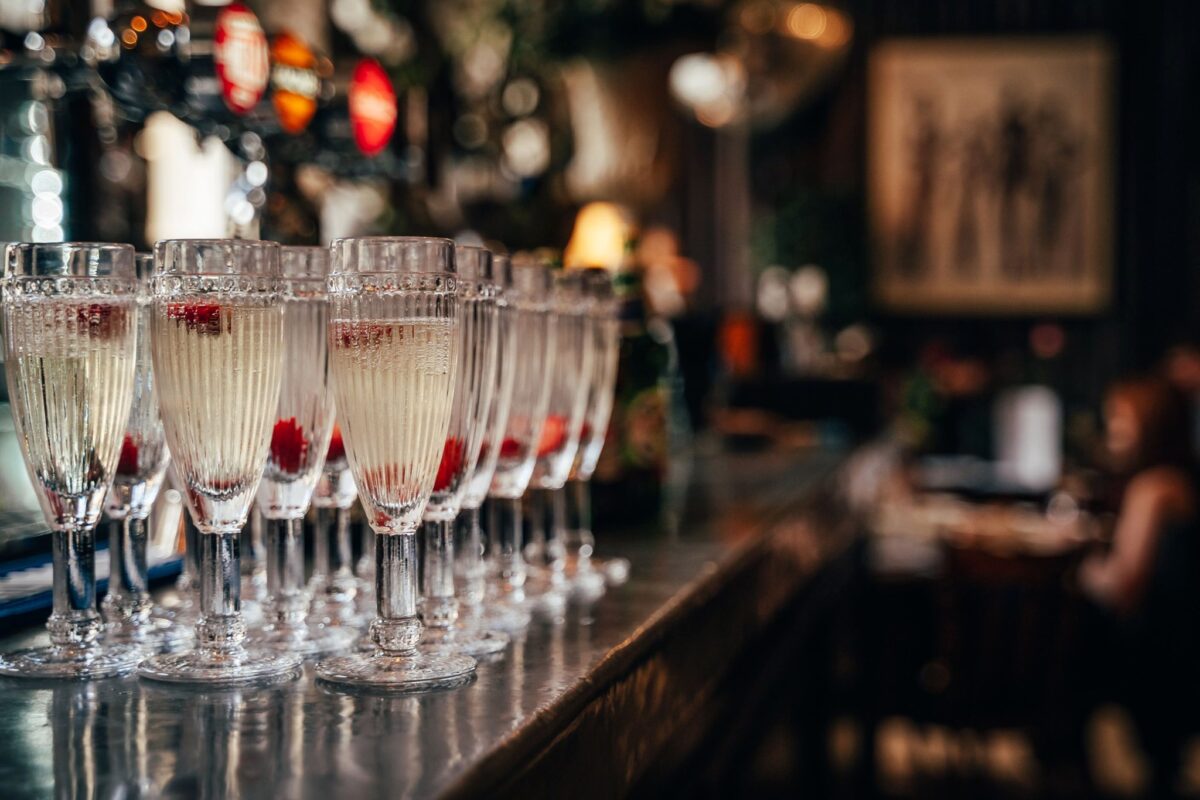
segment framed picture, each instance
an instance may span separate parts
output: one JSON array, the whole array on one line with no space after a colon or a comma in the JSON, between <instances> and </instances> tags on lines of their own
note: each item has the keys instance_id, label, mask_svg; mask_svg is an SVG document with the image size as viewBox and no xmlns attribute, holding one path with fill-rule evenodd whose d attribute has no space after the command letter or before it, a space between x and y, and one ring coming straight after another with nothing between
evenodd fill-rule
<instances>
[{"instance_id":1,"label":"framed picture","mask_svg":"<svg viewBox=\"0 0 1200 800\"><path fill-rule=\"evenodd\" d=\"M1113 170L1113 55L1103 38L1051 38L1029 39L974 38L888 41L872 50L869 66L868 193L874 253L874 297L891 311L954 314L1083 314L1101 311L1110 300L1114 251Z\"/></svg>"}]
</instances>

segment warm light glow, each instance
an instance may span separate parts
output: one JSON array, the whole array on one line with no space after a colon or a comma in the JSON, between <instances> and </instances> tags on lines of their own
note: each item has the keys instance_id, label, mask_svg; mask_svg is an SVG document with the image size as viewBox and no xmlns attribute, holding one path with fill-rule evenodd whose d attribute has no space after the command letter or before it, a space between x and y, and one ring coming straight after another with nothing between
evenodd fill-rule
<instances>
[{"instance_id":1,"label":"warm light glow","mask_svg":"<svg viewBox=\"0 0 1200 800\"><path fill-rule=\"evenodd\" d=\"M817 40L818 44L829 49L837 49L846 45L850 40L852 33L852 26L849 20L841 13L834 11L829 11L826 18L826 27L822 35Z\"/></svg>"},{"instance_id":2,"label":"warm light glow","mask_svg":"<svg viewBox=\"0 0 1200 800\"><path fill-rule=\"evenodd\" d=\"M138 16L134 16L130 22L130 26L139 33L145 31L147 27L147 22L145 18L139 15Z\"/></svg>"},{"instance_id":3,"label":"warm light glow","mask_svg":"<svg viewBox=\"0 0 1200 800\"><path fill-rule=\"evenodd\" d=\"M138 37L137 33L127 28L121 35L121 40L126 47L132 47L137 43Z\"/></svg>"},{"instance_id":4,"label":"warm light glow","mask_svg":"<svg viewBox=\"0 0 1200 800\"><path fill-rule=\"evenodd\" d=\"M577 216L572 234L564 255L564 267L569 268L579 268L599 266L614 270L620 267L624 259L627 242L631 239L632 227L629 215L621 206L607 202L593 202L584 206Z\"/></svg>"},{"instance_id":5,"label":"warm light glow","mask_svg":"<svg viewBox=\"0 0 1200 800\"><path fill-rule=\"evenodd\" d=\"M825 10L819 6L811 3L803 3L794 7L787 16L787 24L789 32L798 38L813 40L818 39L826 30L828 16Z\"/></svg>"}]
</instances>

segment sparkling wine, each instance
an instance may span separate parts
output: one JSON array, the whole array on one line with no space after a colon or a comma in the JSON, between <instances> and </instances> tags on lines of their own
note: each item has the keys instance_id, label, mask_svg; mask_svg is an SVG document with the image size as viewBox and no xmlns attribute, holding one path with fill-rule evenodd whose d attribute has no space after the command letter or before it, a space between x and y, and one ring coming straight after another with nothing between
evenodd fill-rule
<instances>
[{"instance_id":1,"label":"sparkling wine","mask_svg":"<svg viewBox=\"0 0 1200 800\"><path fill-rule=\"evenodd\" d=\"M413 531L419 523L435 481L449 425L458 354L457 325L454 320L426 318L394 321L356 321L336 319L329 327L331 362L335 381L340 425L346 434L346 450L368 518L374 528L388 532Z\"/></svg>"},{"instance_id":2,"label":"sparkling wine","mask_svg":"<svg viewBox=\"0 0 1200 800\"><path fill-rule=\"evenodd\" d=\"M464 508L479 508L487 497L499 457L499 447L492 445L503 440L509 416L516 368L517 343L513 335L516 310L506 302L497 307L497 343L498 349L494 374L493 399L489 406L487 419L483 429L483 438L475 467L469 475L462 504Z\"/></svg>"},{"instance_id":3,"label":"sparkling wine","mask_svg":"<svg viewBox=\"0 0 1200 800\"><path fill-rule=\"evenodd\" d=\"M510 333L516 343L517 351L513 366L513 386L508 419L496 453L497 462L490 491L494 496L507 498L520 497L527 487L533 471L537 447L541 439L549 400L548 374L554 369L554 341L555 319L547 308L518 307L512 317Z\"/></svg>"},{"instance_id":4,"label":"sparkling wine","mask_svg":"<svg viewBox=\"0 0 1200 800\"><path fill-rule=\"evenodd\" d=\"M538 488L552 489L561 487L568 476L578 449L582 424L586 410L590 377L593 370L593 350L590 346L591 320L581 307L584 301L577 272L557 276L555 291L555 308L556 324L554 368L550 375L550 396L547 415L536 450L536 461L531 485Z\"/></svg>"},{"instance_id":5,"label":"sparkling wine","mask_svg":"<svg viewBox=\"0 0 1200 800\"><path fill-rule=\"evenodd\" d=\"M152 301L144 296L138 299L136 307L136 326L137 342L131 406L125 427L113 483L106 500L106 511L111 519L121 519L128 513L140 518L148 515L163 483L169 456L162 424L151 359L151 324L153 313Z\"/></svg>"},{"instance_id":6,"label":"sparkling wine","mask_svg":"<svg viewBox=\"0 0 1200 800\"><path fill-rule=\"evenodd\" d=\"M433 488L425 514L426 518L452 521L459 509L467 483L476 467L494 393L497 349L497 309L493 286L460 277L460 287L469 286L460 295L460 314L458 344L458 373L448 433Z\"/></svg>"},{"instance_id":7,"label":"sparkling wine","mask_svg":"<svg viewBox=\"0 0 1200 800\"><path fill-rule=\"evenodd\" d=\"M126 420L129 413L133 379L135 336L133 299L62 303L32 296L10 302L5 321L8 357L7 380L17 434L25 454L25 461L48 521L58 529L90 527L97 523L105 492L117 466Z\"/></svg>"},{"instance_id":8,"label":"sparkling wine","mask_svg":"<svg viewBox=\"0 0 1200 800\"><path fill-rule=\"evenodd\" d=\"M594 356L589 381L587 409L582 422L579 448L574 467L573 476L583 480L589 479L594 472L603 447L612 411L620 345L619 321L612 316L598 316L592 319L591 331Z\"/></svg>"},{"instance_id":9,"label":"sparkling wine","mask_svg":"<svg viewBox=\"0 0 1200 800\"><path fill-rule=\"evenodd\" d=\"M153 329L154 368L158 381L166 435L195 518L203 532L236 531L244 525L248 504L257 489L271 436L279 394L282 342L282 313L278 306L271 307L223 295L206 295L188 299L156 299Z\"/></svg>"},{"instance_id":10,"label":"sparkling wine","mask_svg":"<svg viewBox=\"0 0 1200 800\"><path fill-rule=\"evenodd\" d=\"M265 472L258 496L259 507L268 519L297 518L305 513L321 469L330 438L334 416L334 400L330 384L326 329L328 305L323 297L288 297L284 304L284 365L277 415L273 425Z\"/></svg>"},{"instance_id":11,"label":"sparkling wine","mask_svg":"<svg viewBox=\"0 0 1200 800\"><path fill-rule=\"evenodd\" d=\"M321 474L317 482L312 499L312 505L319 508L336 508L349 509L357 497L357 492L347 461L344 442L339 424L335 421Z\"/></svg>"}]
</instances>

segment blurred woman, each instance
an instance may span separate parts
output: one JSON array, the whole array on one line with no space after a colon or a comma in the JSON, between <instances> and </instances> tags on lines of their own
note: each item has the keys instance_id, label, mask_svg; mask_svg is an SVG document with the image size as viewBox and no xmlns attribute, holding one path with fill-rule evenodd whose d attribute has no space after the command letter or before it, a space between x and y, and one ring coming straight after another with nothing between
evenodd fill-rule
<instances>
[{"instance_id":1,"label":"blurred woman","mask_svg":"<svg viewBox=\"0 0 1200 800\"><path fill-rule=\"evenodd\" d=\"M1089 706L1105 699L1117 700L1130 711L1152 769L1151 796L1170 796L1179 771L1182 744L1196 727L1200 704L1195 677L1200 667L1200 532L1197 490L1186 397L1163 378L1147 377L1121 381L1109 390L1104 409L1108 455L1122 487L1110 552L1087 559L1079 570L1082 588L1097 604L1085 627L1086 653L1080 674L1084 681L1093 683Z\"/></svg>"},{"instance_id":2,"label":"blurred woman","mask_svg":"<svg viewBox=\"0 0 1200 800\"><path fill-rule=\"evenodd\" d=\"M1080 576L1084 590L1100 604L1127 616L1141 609L1152 574L1160 566L1159 547L1165 533L1190 529L1196 520L1198 502L1195 484L1187 400L1165 380L1153 376L1122 380L1109 390L1105 403L1106 444L1111 466L1119 479L1119 507L1110 553L1089 558L1082 566Z\"/></svg>"}]
</instances>

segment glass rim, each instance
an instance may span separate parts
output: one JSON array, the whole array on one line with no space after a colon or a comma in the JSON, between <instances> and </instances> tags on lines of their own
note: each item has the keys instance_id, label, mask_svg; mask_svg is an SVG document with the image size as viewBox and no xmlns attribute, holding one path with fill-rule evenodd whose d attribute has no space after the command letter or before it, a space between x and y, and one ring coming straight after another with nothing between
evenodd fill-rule
<instances>
[{"instance_id":1,"label":"glass rim","mask_svg":"<svg viewBox=\"0 0 1200 800\"><path fill-rule=\"evenodd\" d=\"M155 242L153 249L156 276L164 275L223 276L242 274L256 274L275 277L280 275L280 245L275 241L244 239L180 238L159 240ZM187 263L190 257L203 252L223 253L229 256L250 255L253 260L241 265L227 263L225 269L216 270L206 269L192 269Z\"/></svg>"},{"instance_id":2,"label":"glass rim","mask_svg":"<svg viewBox=\"0 0 1200 800\"><path fill-rule=\"evenodd\" d=\"M339 237L331 241L330 250L349 242L393 243L397 244L416 243L438 244L452 247L461 246L474 246L472 245L458 245L450 238L437 236L395 235L366 235L360 236Z\"/></svg>"},{"instance_id":3,"label":"glass rim","mask_svg":"<svg viewBox=\"0 0 1200 800\"><path fill-rule=\"evenodd\" d=\"M455 243L450 239L443 237L415 236L359 236L335 239L329 246L330 257L329 276L352 275L394 275L398 274L457 275L455 252ZM402 264L398 262L387 266L391 268L367 268L347 267L346 262L350 256L384 252L389 249L403 251L427 248L441 251L439 260L444 263L413 265L421 268L401 269Z\"/></svg>"},{"instance_id":4,"label":"glass rim","mask_svg":"<svg viewBox=\"0 0 1200 800\"><path fill-rule=\"evenodd\" d=\"M480 245L455 244L456 271L460 278L484 284L491 284L495 282L495 254L489 249ZM469 268L464 271L463 267L467 260L472 262ZM467 258L460 261L460 254Z\"/></svg>"},{"instance_id":5,"label":"glass rim","mask_svg":"<svg viewBox=\"0 0 1200 800\"><path fill-rule=\"evenodd\" d=\"M304 280L323 281L328 276L332 259L329 248L310 245L280 245L280 268L282 276L289 280Z\"/></svg>"},{"instance_id":6,"label":"glass rim","mask_svg":"<svg viewBox=\"0 0 1200 800\"><path fill-rule=\"evenodd\" d=\"M278 248L283 246L273 240L257 239L224 238L169 238L156 240L153 246L156 251L160 246L183 245L226 246Z\"/></svg>"},{"instance_id":7,"label":"glass rim","mask_svg":"<svg viewBox=\"0 0 1200 800\"><path fill-rule=\"evenodd\" d=\"M5 280L43 279L49 277L68 278L96 278L136 280L136 254L132 245L126 243L91 241L62 241L58 242L11 242L4 245L3 254L3 276ZM85 274L76 274L72 271L42 272L13 272L14 263L19 260L23 265L34 265L39 253L62 255L61 265L70 264L72 256L88 253L107 256L108 270L100 274L96 274L90 270Z\"/></svg>"}]
</instances>

